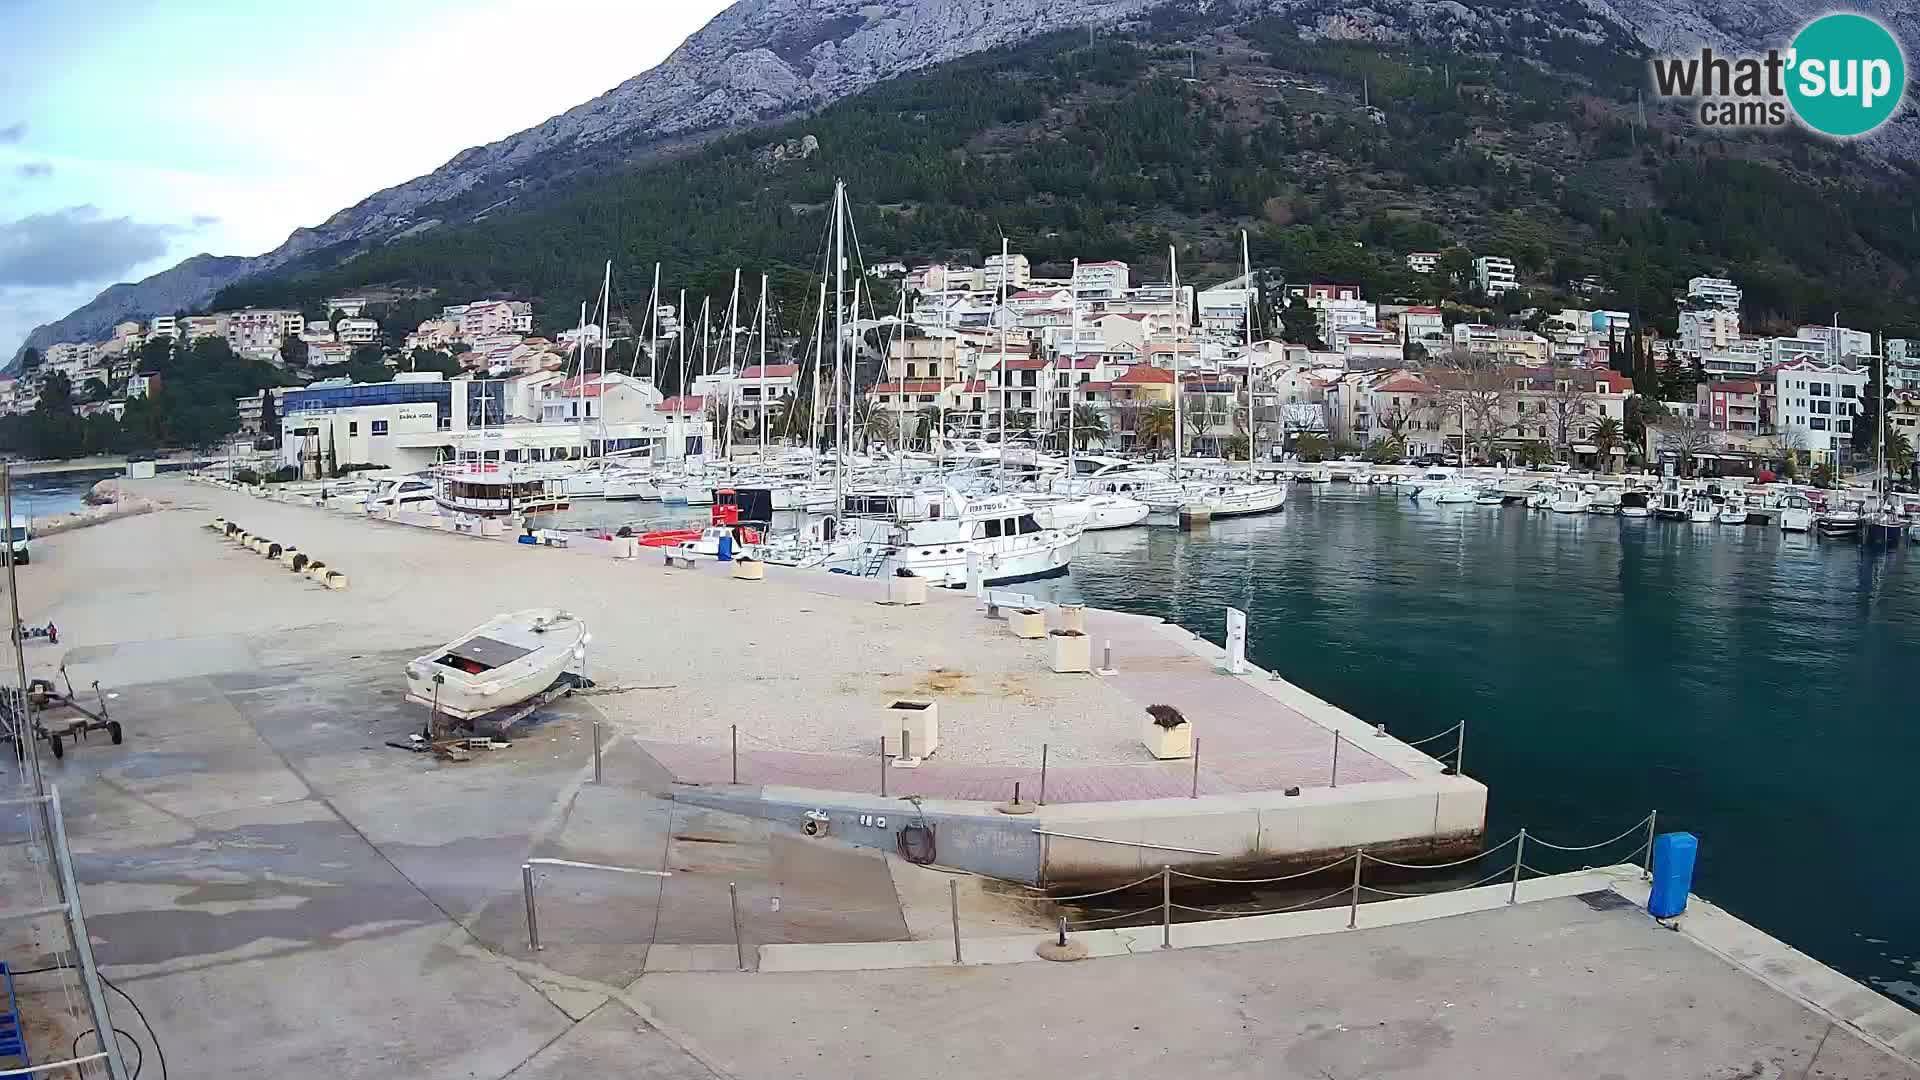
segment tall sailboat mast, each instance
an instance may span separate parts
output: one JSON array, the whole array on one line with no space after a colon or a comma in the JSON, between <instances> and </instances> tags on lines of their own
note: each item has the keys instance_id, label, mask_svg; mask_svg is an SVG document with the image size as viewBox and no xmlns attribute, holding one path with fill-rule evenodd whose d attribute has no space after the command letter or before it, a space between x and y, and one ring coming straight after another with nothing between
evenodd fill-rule
<instances>
[{"instance_id":1,"label":"tall sailboat mast","mask_svg":"<svg viewBox=\"0 0 1920 1080\"><path fill-rule=\"evenodd\" d=\"M1001 480L1004 485L1007 463L1007 413L1010 392L1006 351L1008 334L1006 305L1007 301L1007 281L1009 274L1009 240L1003 233L999 283L999 307L995 316L1000 325L998 376L1000 387L999 444L999 468Z\"/></svg>"},{"instance_id":2,"label":"tall sailboat mast","mask_svg":"<svg viewBox=\"0 0 1920 1080\"><path fill-rule=\"evenodd\" d=\"M762 273L759 320L760 327L759 340L759 365L760 381L758 399L759 414L760 454L763 465L766 459L768 412L766 381L768 318L768 287L769 275Z\"/></svg>"},{"instance_id":3,"label":"tall sailboat mast","mask_svg":"<svg viewBox=\"0 0 1920 1080\"><path fill-rule=\"evenodd\" d=\"M1069 343L1072 351L1068 358L1067 375L1067 434L1068 480L1070 485L1078 478L1075 471L1074 392L1077 381L1078 338L1080 325L1077 286L1080 263L1077 257L1072 262L1072 277L1070 281L1071 310L1070 335ZM1056 368L1059 354L1056 348Z\"/></svg>"},{"instance_id":4,"label":"tall sailboat mast","mask_svg":"<svg viewBox=\"0 0 1920 1080\"><path fill-rule=\"evenodd\" d=\"M1173 460L1175 480L1179 478L1184 438L1184 432L1180 356L1181 328L1185 313L1182 308L1177 262L1177 249L1171 244L1169 248L1172 295L1171 307L1175 317L1172 367L1174 376L1173 393L1173 405L1175 432Z\"/></svg>"},{"instance_id":5,"label":"tall sailboat mast","mask_svg":"<svg viewBox=\"0 0 1920 1080\"><path fill-rule=\"evenodd\" d=\"M649 383L658 388L659 319L658 315L660 304L660 282L661 264L656 262L653 285L649 303L649 328L650 336L649 359Z\"/></svg>"},{"instance_id":6,"label":"tall sailboat mast","mask_svg":"<svg viewBox=\"0 0 1920 1080\"><path fill-rule=\"evenodd\" d=\"M1248 401L1248 428L1247 457L1251 479L1257 457L1257 423L1258 413L1254 387L1252 346L1254 341L1254 308L1256 297L1250 266L1250 257L1247 232L1242 229L1243 285L1245 292L1246 324L1245 351L1243 358L1246 364L1245 378Z\"/></svg>"},{"instance_id":7,"label":"tall sailboat mast","mask_svg":"<svg viewBox=\"0 0 1920 1080\"><path fill-rule=\"evenodd\" d=\"M845 446L841 434L846 412L846 402L840 399L842 392L841 380L845 341L845 280L844 181L836 181L833 209L835 308L835 324L834 396L836 402L835 475L835 506L837 515L844 515L844 468Z\"/></svg>"},{"instance_id":8,"label":"tall sailboat mast","mask_svg":"<svg viewBox=\"0 0 1920 1080\"><path fill-rule=\"evenodd\" d=\"M823 378L825 374L824 341L827 281L823 274L819 288L819 296L816 311L816 320L813 376L811 380L811 408L809 414L809 448L815 456L812 460L816 463L822 440L822 427L824 423Z\"/></svg>"}]
</instances>

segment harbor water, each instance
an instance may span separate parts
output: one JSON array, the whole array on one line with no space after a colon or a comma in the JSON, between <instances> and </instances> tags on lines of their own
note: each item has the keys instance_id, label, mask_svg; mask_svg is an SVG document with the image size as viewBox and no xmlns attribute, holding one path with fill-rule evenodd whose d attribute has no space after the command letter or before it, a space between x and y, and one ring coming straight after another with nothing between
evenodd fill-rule
<instances>
[{"instance_id":1,"label":"harbor water","mask_svg":"<svg viewBox=\"0 0 1920 1080\"><path fill-rule=\"evenodd\" d=\"M1911 855L1920 809L1909 786L1920 748L1909 662L1920 664L1920 546L1890 553L1752 526L1700 525L1467 505L1420 506L1384 487L1298 486L1282 514L1218 523L1192 533L1161 527L1088 534L1067 578L1016 587L1039 595L1163 617L1221 643L1228 604L1250 611L1250 658L1322 698L1411 740L1468 720L1465 771L1491 788L1489 836L1505 838L1520 828L1575 844L1608 837L1658 809L1661 831L1686 830L1701 838L1695 890L1777 937L1915 1007L1920 1007L1920 862ZM706 511L651 504L583 506L573 524L701 520ZM1577 868L1583 857L1538 850L1526 862L1546 872ZM1590 856L1615 858L1635 840Z\"/></svg>"}]
</instances>

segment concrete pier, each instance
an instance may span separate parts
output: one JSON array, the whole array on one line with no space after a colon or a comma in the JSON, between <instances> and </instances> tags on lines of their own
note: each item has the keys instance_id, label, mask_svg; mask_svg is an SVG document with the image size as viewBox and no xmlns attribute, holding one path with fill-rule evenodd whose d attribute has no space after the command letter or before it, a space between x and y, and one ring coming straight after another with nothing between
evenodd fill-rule
<instances>
[{"instance_id":1,"label":"concrete pier","mask_svg":"<svg viewBox=\"0 0 1920 1080\"><path fill-rule=\"evenodd\" d=\"M766 582L734 582L717 566L669 573L654 563L398 526L158 479L181 507L46 539L21 574L23 618L59 621L60 645L28 644L29 673L102 680L128 738L73 747L48 773L64 796L97 955L153 1023L172 1063L208 1076L514 1078L601 1076L878 1079L943 1072L1437 1078L1470 1075L1915 1077L1920 1035L1881 1008L1892 1004L1703 908L1667 930L1636 909L1632 868L1360 906L1353 931L1345 908L1173 927L1172 950L1158 950L1159 928L1087 933L1095 959L1062 966L1025 962L1053 915L1028 889L935 873L890 856L904 823L938 823L939 861L1017 881L1104 880L1152 864L1264 866L1348 850L1454 852L1479 845L1487 792L1395 738L1261 672L1222 674L1220 649L1155 620L1088 611L1095 656L1112 640L1114 675L1053 675L1042 643L1018 640L967 596L938 592L920 608L881 605L883 582L769 571ZM422 723L400 694L403 661L504 609L568 606L594 629L586 664L604 692L557 701L507 747L456 765L390 747ZM882 709L904 696L940 702L941 749L919 769L892 768L876 753ZM345 570L354 587L338 592L218 537L204 525L217 516ZM1153 762L1139 741L1142 712L1174 702L1200 730L1201 760ZM536 875L542 950L528 947L521 868L530 857L671 873L664 879L549 866ZM1027 816L998 813L1016 781L1036 801L1045 744L1046 804ZM36 945L0 926L0 956L38 967ZM59 986L26 977L29 1008L50 1008ZM150 1053L149 1035L115 1002L114 1022ZM802 836L807 811L826 813L828 836ZM603 781L594 782L594 722L604 731Z\"/></svg>"}]
</instances>

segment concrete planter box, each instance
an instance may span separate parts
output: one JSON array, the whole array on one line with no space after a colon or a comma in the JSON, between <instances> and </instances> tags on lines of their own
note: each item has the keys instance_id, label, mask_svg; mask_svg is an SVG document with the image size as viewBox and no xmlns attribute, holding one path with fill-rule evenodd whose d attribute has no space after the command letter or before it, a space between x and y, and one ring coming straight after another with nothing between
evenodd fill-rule
<instances>
[{"instance_id":1,"label":"concrete planter box","mask_svg":"<svg viewBox=\"0 0 1920 1080\"><path fill-rule=\"evenodd\" d=\"M628 537L617 537L612 541L614 548L614 558L629 559L635 557L637 550L637 539L628 535Z\"/></svg>"},{"instance_id":2,"label":"concrete planter box","mask_svg":"<svg viewBox=\"0 0 1920 1080\"><path fill-rule=\"evenodd\" d=\"M295 565L296 558L303 554L295 548L287 547L282 550L280 559L284 565L291 569L298 569Z\"/></svg>"},{"instance_id":3,"label":"concrete planter box","mask_svg":"<svg viewBox=\"0 0 1920 1080\"><path fill-rule=\"evenodd\" d=\"M1016 637L1026 639L1039 639L1046 636L1045 616L1041 611L1029 609L1012 609L1007 614L1007 624L1010 631Z\"/></svg>"},{"instance_id":4,"label":"concrete planter box","mask_svg":"<svg viewBox=\"0 0 1920 1080\"><path fill-rule=\"evenodd\" d=\"M1186 723L1171 729L1162 727L1149 718L1143 719L1142 740L1151 755L1158 760L1188 759L1192 757L1193 747L1193 724Z\"/></svg>"},{"instance_id":5,"label":"concrete planter box","mask_svg":"<svg viewBox=\"0 0 1920 1080\"><path fill-rule=\"evenodd\" d=\"M917 758L926 758L937 750L939 743L938 704L933 701L914 699L895 700L886 710L882 734L889 753L900 754L905 753Z\"/></svg>"},{"instance_id":6,"label":"concrete planter box","mask_svg":"<svg viewBox=\"0 0 1920 1080\"><path fill-rule=\"evenodd\" d=\"M1080 604L1060 604L1057 609L1055 630L1067 630L1085 633L1085 606Z\"/></svg>"},{"instance_id":7,"label":"concrete planter box","mask_svg":"<svg viewBox=\"0 0 1920 1080\"><path fill-rule=\"evenodd\" d=\"M755 560L736 559L731 564L731 575L734 579L750 581L759 581L765 578L765 563Z\"/></svg>"},{"instance_id":8,"label":"concrete planter box","mask_svg":"<svg viewBox=\"0 0 1920 1080\"><path fill-rule=\"evenodd\" d=\"M1091 669L1091 639L1083 632L1071 630L1057 630L1048 635L1051 670L1056 673L1088 673Z\"/></svg>"},{"instance_id":9,"label":"concrete planter box","mask_svg":"<svg viewBox=\"0 0 1920 1080\"><path fill-rule=\"evenodd\" d=\"M889 604L908 606L925 604L927 596L927 579L916 576L901 576L895 575L888 578L888 590L887 599Z\"/></svg>"}]
</instances>

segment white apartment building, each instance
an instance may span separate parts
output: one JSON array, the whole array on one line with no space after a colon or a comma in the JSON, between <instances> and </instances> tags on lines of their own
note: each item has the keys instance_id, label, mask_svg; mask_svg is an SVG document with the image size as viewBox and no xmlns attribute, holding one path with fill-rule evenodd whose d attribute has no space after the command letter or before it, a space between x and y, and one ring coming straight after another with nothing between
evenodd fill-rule
<instances>
[{"instance_id":1,"label":"white apartment building","mask_svg":"<svg viewBox=\"0 0 1920 1080\"><path fill-rule=\"evenodd\" d=\"M1410 271L1422 274L1430 274L1436 269L1442 256L1440 252L1411 252L1406 258L1406 265Z\"/></svg>"},{"instance_id":2,"label":"white apartment building","mask_svg":"<svg viewBox=\"0 0 1920 1080\"><path fill-rule=\"evenodd\" d=\"M1096 301L1121 299L1130 287L1130 265L1121 261L1102 262L1082 263L1078 266L1074 279L1074 291L1081 299Z\"/></svg>"},{"instance_id":3,"label":"white apartment building","mask_svg":"<svg viewBox=\"0 0 1920 1080\"><path fill-rule=\"evenodd\" d=\"M1851 440L1852 419L1857 414L1860 397L1869 377L1869 369L1802 361L1780 367L1775 374L1775 424L1781 431L1794 431L1804 436L1806 446L1815 461L1831 461L1835 451Z\"/></svg>"},{"instance_id":4,"label":"white apartment building","mask_svg":"<svg viewBox=\"0 0 1920 1080\"><path fill-rule=\"evenodd\" d=\"M335 327L335 331L340 341L352 345L374 344L380 340L380 329L378 321L370 318L347 317L339 320Z\"/></svg>"},{"instance_id":5,"label":"white apartment building","mask_svg":"<svg viewBox=\"0 0 1920 1080\"><path fill-rule=\"evenodd\" d=\"M1401 312L1400 319L1401 336L1407 344L1425 343L1433 339L1440 339L1437 346L1443 348L1447 332L1442 311L1435 307L1413 307Z\"/></svg>"},{"instance_id":6,"label":"white apartment building","mask_svg":"<svg viewBox=\"0 0 1920 1080\"><path fill-rule=\"evenodd\" d=\"M1729 279L1702 276L1691 278L1688 283L1687 300L1695 302L1736 310L1740 308L1743 297L1743 291Z\"/></svg>"},{"instance_id":7,"label":"white apartment building","mask_svg":"<svg viewBox=\"0 0 1920 1080\"><path fill-rule=\"evenodd\" d=\"M1491 296L1495 296L1518 287L1516 266L1510 258L1495 256L1482 256L1475 259L1473 263L1476 284L1481 291Z\"/></svg>"},{"instance_id":8,"label":"white apartment building","mask_svg":"<svg viewBox=\"0 0 1920 1080\"><path fill-rule=\"evenodd\" d=\"M178 334L177 320L175 316L169 315L158 315L151 318L148 326L147 335L149 339L158 337L177 338Z\"/></svg>"},{"instance_id":9,"label":"white apartment building","mask_svg":"<svg viewBox=\"0 0 1920 1080\"><path fill-rule=\"evenodd\" d=\"M79 343L59 343L48 346L43 355L44 367L69 373L93 362L98 349L94 343L81 342Z\"/></svg>"},{"instance_id":10,"label":"white apartment building","mask_svg":"<svg viewBox=\"0 0 1920 1080\"><path fill-rule=\"evenodd\" d=\"M357 317L362 314L368 302L365 297L330 297L325 300L325 306L329 315L335 312L347 317Z\"/></svg>"},{"instance_id":11,"label":"white apartment building","mask_svg":"<svg viewBox=\"0 0 1920 1080\"><path fill-rule=\"evenodd\" d=\"M224 313L212 313L214 314L189 316L184 321L181 328L186 338L190 342L213 337L225 338L227 330L228 316Z\"/></svg>"},{"instance_id":12,"label":"white apartment building","mask_svg":"<svg viewBox=\"0 0 1920 1080\"><path fill-rule=\"evenodd\" d=\"M1681 311L1678 321L1678 338L1682 352L1691 355L1724 351L1741 336L1740 310L1736 307L1729 308L1712 305Z\"/></svg>"},{"instance_id":13,"label":"white apartment building","mask_svg":"<svg viewBox=\"0 0 1920 1080\"><path fill-rule=\"evenodd\" d=\"M1328 340L1337 328L1354 325L1375 326L1378 320L1378 307L1374 302L1358 299L1333 299L1310 296L1306 302L1315 315L1317 333L1322 341Z\"/></svg>"},{"instance_id":14,"label":"white apartment building","mask_svg":"<svg viewBox=\"0 0 1920 1080\"><path fill-rule=\"evenodd\" d=\"M1231 337L1239 341L1249 328L1249 310L1255 299L1255 290L1245 286L1231 287L1223 285L1201 291L1198 295L1199 325L1202 330Z\"/></svg>"},{"instance_id":15,"label":"white apartment building","mask_svg":"<svg viewBox=\"0 0 1920 1080\"><path fill-rule=\"evenodd\" d=\"M1874 356L1873 338L1869 332L1826 325L1802 325L1795 334L1799 339L1820 343L1823 347L1825 358L1832 363L1850 358Z\"/></svg>"},{"instance_id":16,"label":"white apartment building","mask_svg":"<svg viewBox=\"0 0 1920 1080\"><path fill-rule=\"evenodd\" d=\"M1004 271L1001 256L997 254L989 256L982 267L982 288L996 292L1001 289L1003 280L1008 291L1027 288L1032 282L1031 264L1027 256L1017 253L1007 255Z\"/></svg>"}]
</instances>

